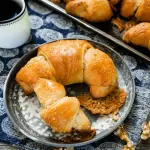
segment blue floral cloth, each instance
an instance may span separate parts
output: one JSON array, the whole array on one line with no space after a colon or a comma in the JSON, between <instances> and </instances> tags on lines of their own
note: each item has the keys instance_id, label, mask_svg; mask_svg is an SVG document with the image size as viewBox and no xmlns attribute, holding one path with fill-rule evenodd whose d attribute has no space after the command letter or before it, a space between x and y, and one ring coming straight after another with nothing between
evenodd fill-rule
<instances>
[{"instance_id":1,"label":"blue floral cloth","mask_svg":"<svg viewBox=\"0 0 150 150\"><path fill-rule=\"evenodd\" d=\"M8 117L6 113L4 108L3 95L3 88L4 82L8 73L12 67L22 55L26 53L38 45L51 40L73 37L83 38L96 40L106 44L120 53L131 70L134 77L135 82L136 86L136 95L134 104L132 109L128 117L124 122L125 127L131 140L136 144L140 141L141 127L143 123L146 119L150 111L150 63L147 62L132 54L127 52L126 50L110 41L94 33L79 25L67 18L60 14L59 14L52 10L38 4L38 2L29 0L27 4L31 26L31 30L32 34L30 40L24 45L20 47L9 50L5 49L0 49L0 140L3 142L18 146L26 150L47 150L52 149L52 147L48 147L38 144L31 140L27 138L15 129ZM102 140L97 142L90 145L85 146L76 148L74 149L81 150L92 150L96 149L105 150L122 150L122 144L120 140L112 134Z\"/></svg>"}]
</instances>

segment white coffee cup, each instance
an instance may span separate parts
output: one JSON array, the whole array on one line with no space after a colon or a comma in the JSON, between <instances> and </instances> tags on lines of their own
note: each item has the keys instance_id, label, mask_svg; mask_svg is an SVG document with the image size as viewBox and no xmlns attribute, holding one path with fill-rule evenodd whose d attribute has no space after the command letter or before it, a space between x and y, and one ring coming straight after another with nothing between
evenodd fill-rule
<instances>
[{"instance_id":1,"label":"white coffee cup","mask_svg":"<svg viewBox=\"0 0 150 150\"><path fill-rule=\"evenodd\" d=\"M30 24L29 20L28 13L24 0L14 0L21 8L21 12L13 18L7 20L1 21L0 22L0 47L3 48L15 48L20 46L27 42L30 36Z\"/></svg>"}]
</instances>

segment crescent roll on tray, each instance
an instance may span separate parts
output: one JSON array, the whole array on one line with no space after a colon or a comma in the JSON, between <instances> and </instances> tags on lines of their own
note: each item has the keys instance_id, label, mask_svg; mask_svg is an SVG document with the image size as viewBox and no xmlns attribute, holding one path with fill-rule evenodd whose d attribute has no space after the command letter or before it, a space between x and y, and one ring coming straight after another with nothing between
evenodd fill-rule
<instances>
[{"instance_id":1,"label":"crescent roll on tray","mask_svg":"<svg viewBox=\"0 0 150 150\"><path fill-rule=\"evenodd\" d=\"M126 43L130 43L135 44L135 45L144 47L149 49L150 51L150 23L144 22L146 23L141 23L135 26L130 29L124 34L123 39Z\"/></svg>"},{"instance_id":2,"label":"crescent roll on tray","mask_svg":"<svg viewBox=\"0 0 150 150\"><path fill-rule=\"evenodd\" d=\"M64 3L66 12L74 16L76 16L82 18L82 19L87 21L96 23L97 22L102 22L111 21L111 23L118 27L121 33L123 30L127 30L138 23L142 23L147 24L144 22L150 22L150 0L61 0L49 0L51 1L58 4L60 2ZM144 25L147 27L142 27L142 25L139 25L139 27L137 26L129 31L123 38L123 39L126 43L130 43L130 42L135 45L143 46L144 47L149 48L149 47L146 42L143 41L144 38L148 39L148 31L145 30L148 29L149 31L148 25ZM133 33L136 28L137 32L138 33ZM94 87L90 89L92 90L92 91L96 89ZM128 36L130 32L130 38L128 38L129 36ZM117 18L114 16L118 16ZM139 34L138 35L138 36L135 35ZM138 40L141 39L141 41Z\"/></svg>"},{"instance_id":3,"label":"crescent roll on tray","mask_svg":"<svg viewBox=\"0 0 150 150\"><path fill-rule=\"evenodd\" d=\"M88 42L84 40L61 40L51 43L45 44L39 47L38 51L38 55L30 60L24 67L20 69L16 76L16 80L20 85L23 89L26 94L30 94L34 92L37 96L38 99L41 104L41 108L40 115L43 121L52 128L55 132L62 133L71 133L71 138L66 137L62 140L65 142L83 141L90 140L95 134L97 130L91 129L91 124L87 116L85 115L80 106L81 105L86 108L94 114L108 114L115 111L123 105L125 101L126 95L124 90L118 88L118 77L116 69L114 64L110 57L106 54L100 50L95 48ZM65 90L64 86L76 83L84 83L88 84L90 93L88 97L83 95L76 97L68 97Z\"/></svg>"},{"instance_id":4,"label":"crescent roll on tray","mask_svg":"<svg viewBox=\"0 0 150 150\"><path fill-rule=\"evenodd\" d=\"M73 15L80 17L88 21L93 22L102 22L110 20L111 16L112 18L113 13L109 3L108 0L73 0L69 1L66 5L66 12Z\"/></svg>"},{"instance_id":5,"label":"crescent roll on tray","mask_svg":"<svg viewBox=\"0 0 150 150\"><path fill-rule=\"evenodd\" d=\"M109 21L113 15L113 11L115 7L115 5L119 4L119 11L122 17L128 18L132 16L134 16L136 17L138 21L148 21L149 23L150 19L149 15L150 13L150 1L148 0L64 0L64 1L66 5L66 12L70 14L84 19L90 22L102 22ZM59 0L49 0L55 3L59 3L61 1Z\"/></svg>"},{"instance_id":6,"label":"crescent roll on tray","mask_svg":"<svg viewBox=\"0 0 150 150\"><path fill-rule=\"evenodd\" d=\"M122 0L121 6L120 13L123 17L128 18L134 15L142 0Z\"/></svg>"},{"instance_id":7,"label":"crescent roll on tray","mask_svg":"<svg viewBox=\"0 0 150 150\"><path fill-rule=\"evenodd\" d=\"M148 21L149 23L150 19L150 1L148 0L123 0L122 4L121 5L120 13L123 17L128 18L132 16L135 16L136 17L138 21Z\"/></svg>"}]
</instances>

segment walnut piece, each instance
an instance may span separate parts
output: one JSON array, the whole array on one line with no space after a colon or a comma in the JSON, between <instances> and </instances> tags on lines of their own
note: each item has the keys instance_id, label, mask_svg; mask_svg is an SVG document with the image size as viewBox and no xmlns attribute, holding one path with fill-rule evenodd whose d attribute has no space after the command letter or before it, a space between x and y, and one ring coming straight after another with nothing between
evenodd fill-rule
<instances>
[{"instance_id":1,"label":"walnut piece","mask_svg":"<svg viewBox=\"0 0 150 150\"><path fill-rule=\"evenodd\" d=\"M143 131L141 135L141 139L145 140L149 138L150 138L150 121L149 122L145 122L142 126L142 129Z\"/></svg>"},{"instance_id":2,"label":"walnut piece","mask_svg":"<svg viewBox=\"0 0 150 150\"><path fill-rule=\"evenodd\" d=\"M127 144L123 146L123 149L121 150L135 150L135 147L133 143L129 138L122 124L114 133L116 136L121 137L119 138L127 143Z\"/></svg>"}]
</instances>

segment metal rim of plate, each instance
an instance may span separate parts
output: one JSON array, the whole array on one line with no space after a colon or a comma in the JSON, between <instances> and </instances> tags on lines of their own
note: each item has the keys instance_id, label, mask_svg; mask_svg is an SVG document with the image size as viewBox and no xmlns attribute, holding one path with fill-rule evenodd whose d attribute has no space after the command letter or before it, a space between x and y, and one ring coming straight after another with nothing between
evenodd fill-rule
<instances>
[{"instance_id":1,"label":"metal rim of plate","mask_svg":"<svg viewBox=\"0 0 150 150\"><path fill-rule=\"evenodd\" d=\"M38 46L25 54L13 67L10 71L6 79L4 86L4 90L3 95L6 112L7 112L8 116L17 129L23 134L27 137L37 142L48 146L61 147L74 147L83 146L97 141L105 137L111 133L119 127L126 118L128 115L132 107L134 101L135 95L135 86L134 79L130 70L127 65L124 61L121 55L108 46L99 42L93 41L95 40L91 40L76 38L63 38L65 39L52 40L54 41L47 42ZM23 129L22 129L21 125L17 122L15 122L15 120L10 112L9 107L14 107L8 105L9 100L8 95L10 87L10 82L12 82L11 75L14 74L15 74L16 76L18 65L20 69L22 67L21 63L24 61L26 62L28 61L24 59L28 58L33 52L37 52L37 48L44 44L54 42L60 40L85 40L93 43L97 45L103 46L103 47L108 49L111 51L120 58L120 59L128 69L128 71L131 77L133 90L132 91L132 97L130 100L130 104L125 114L123 114L123 118L122 116L119 121L110 129L109 128L109 132L105 133L105 134L98 137L92 137L94 138L88 141L75 143L61 143L42 141L40 138L32 136L33 135L28 133Z\"/></svg>"},{"instance_id":2,"label":"metal rim of plate","mask_svg":"<svg viewBox=\"0 0 150 150\"><path fill-rule=\"evenodd\" d=\"M73 16L67 13L64 9L53 3L48 0L37 0L40 2L49 7L50 7L55 10L63 14L73 20L86 27L91 30L96 32L97 33L110 40L123 47L129 51L135 54L148 61L149 63L150 61L150 57L143 54L130 46L119 40L111 35L110 35L103 31L86 22L79 18Z\"/></svg>"}]
</instances>

